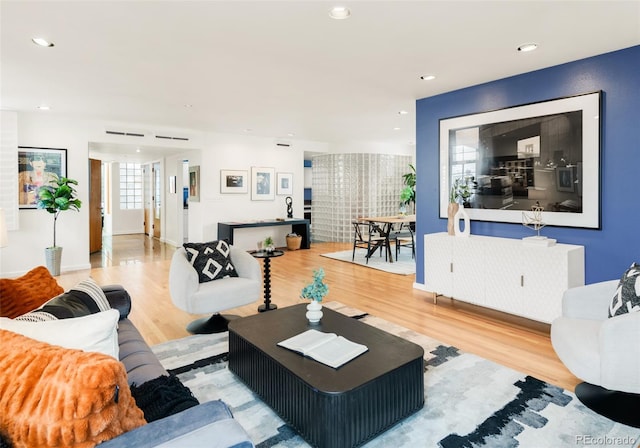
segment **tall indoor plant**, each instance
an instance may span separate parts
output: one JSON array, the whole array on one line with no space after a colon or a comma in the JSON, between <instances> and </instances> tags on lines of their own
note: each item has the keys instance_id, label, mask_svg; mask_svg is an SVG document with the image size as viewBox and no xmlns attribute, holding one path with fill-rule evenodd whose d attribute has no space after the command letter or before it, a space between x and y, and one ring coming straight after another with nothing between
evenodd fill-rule
<instances>
[{"instance_id":1,"label":"tall indoor plant","mask_svg":"<svg viewBox=\"0 0 640 448\"><path fill-rule=\"evenodd\" d=\"M79 211L81 204L74 187L78 185L77 181L69 178L56 176L52 182L39 188L38 193L37 207L46 211L54 215L53 232L53 245L45 249L45 254L47 266L52 275L60 275L60 267L62 247L58 247L56 243L56 226L59 215L62 211L71 210Z\"/></svg>"},{"instance_id":2,"label":"tall indoor plant","mask_svg":"<svg viewBox=\"0 0 640 448\"><path fill-rule=\"evenodd\" d=\"M415 209L416 193L415 189L416 183L416 170L414 164L409 164L411 171L403 175L403 182L405 186L401 191L401 205L408 206L412 206L413 211Z\"/></svg>"}]
</instances>

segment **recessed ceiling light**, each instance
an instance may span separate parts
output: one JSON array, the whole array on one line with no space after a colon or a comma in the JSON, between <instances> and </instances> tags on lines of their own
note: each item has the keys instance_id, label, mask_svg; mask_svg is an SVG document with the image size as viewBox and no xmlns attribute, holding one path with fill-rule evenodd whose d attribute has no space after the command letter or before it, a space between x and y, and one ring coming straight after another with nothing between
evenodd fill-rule
<instances>
[{"instance_id":1,"label":"recessed ceiling light","mask_svg":"<svg viewBox=\"0 0 640 448\"><path fill-rule=\"evenodd\" d=\"M44 47L52 47L55 45L43 38L35 37L36 38L32 38L32 42L33 42L38 45Z\"/></svg>"},{"instance_id":2,"label":"recessed ceiling light","mask_svg":"<svg viewBox=\"0 0 640 448\"><path fill-rule=\"evenodd\" d=\"M397 113L400 115L407 115L408 113L409 112L405 110L401 110Z\"/></svg>"},{"instance_id":3,"label":"recessed ceiling light","mask_svg":"<svg viewBox=\"0 0 640 448\"><path fill-rule=\"evenodd\" d=\"M337 6L332 8L329 11L329 16L334 19L339 20L350 18L351 12L348 8L340 6Z\"/></svg>"},{"instance_id":4,"label":"recessed ceiling light","mask_svg":"<svg viewBox=\"0 0 640 448\"><path fill-rule=\"evenodd\" d=\"M136 153L140 153L141 151L140 147L139 149L138 147L136 150Z\"/></svg>"},{"instance_id":5,"label":"recessed ceiling light","mask_svg":"<svg viewBox=\"0 0 640 448\"><path fill-rule=\"evenodd\" d=\"M191 108L194 106L191 104L184 104L184 107L187 108Z\"/></svg>"},{"instance_id":6,"label":"recessed ceiling light","mask_svg":"<svg viewBox=\"0 0 640 448\"><path fill-rule=\"evenodd\" d=\"M525 43L527 44L523 44L518 47L517 50L521 52L528 52L536 50L538 48L538 44L534 43Z\"/></svg>"},{"instance_id":7,"label":"recessed ceiling light","mask_svg":"<svg viewBox=\"0 0 640 448\"><path fill-rule=\"evenodd\" d=\"M399 127L394 127L393 130L396 131L401 130L401 128Z\"/></svg>"},{"instance_id":8,"label":"recessed ceiling light","mask_svg":"<svg viewBox=\"0 0 640 448\"><path fill-rule=\"evenodd\" d=\"M287 135L290 137L294 137L296 135L293 133L288 133Z\"/></svg>"},{"instance_id":9,"label":"recessed ceiling light","mask_svg":"<svg viewBox=\"0 0 640 448\"><path fill-rule=\"evenodd\" d=\"M430 75L424 75L420 76L420 79L423 80L428 81L433 80L437 77L434 75L428 74Z\"/></svg>"},{"instance_id":10,"label":"recessed ceiling light","mask_svg":"<svg viewBox=\"0 0 640 448\"><path fill-rule=\"evenodd\" d=\"M50 106L46 105L39 105L38 107L37 105L37 109L42 110L50 110Z\"/></svg>"}]
</instances>

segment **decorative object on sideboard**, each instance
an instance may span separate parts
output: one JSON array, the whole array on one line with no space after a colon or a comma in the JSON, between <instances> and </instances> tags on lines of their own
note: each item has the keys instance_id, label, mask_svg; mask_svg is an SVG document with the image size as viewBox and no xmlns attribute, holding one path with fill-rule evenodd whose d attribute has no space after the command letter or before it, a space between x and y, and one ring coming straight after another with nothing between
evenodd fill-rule
<instances>
[{"instance_id":1,"label":"decorative object on sideboard","mask_svg":"<svg viewBox=\"0 0 640 448\"><path fill-rule=\"evenodd\" d=\"M537 235L523 238L523 242L526 244L531 244L549 247L555 245L556 241L555 239L548 238L540 234L541 229L546 226L542 219L542 214L544 207L540 206L538 202L536 205L531 207L532 213L522 212L522 225L527 228L535 230Z\"/></svg>"},{"instance_id":2,"label":"decorative object on sideboard","mask_svg":"<svg viewBox=\"0 0 640 448\"><path fill-rule=\"evenodd\" d=\"M293 218L292 202L293 202L292 198L289 196L288 195L285 199L285 202L287 206L287 218Z\"/></svg>"},{"instance_id":3,"label":"decorative object on sideboard","mask_svg":"<svg viewBox=\"0 0 640 448\"><path fill-rule=\"evenodd\" d=\"M471 195L469 184L469 180L460 178L456 178L450 190L449 197L449 202L447 210L447 216L448 220L447 229L449 235L456 235L456 217L461 205L468 200ZM468 229L468 226L464 227Z\"/></svg>"},{"instance_id":4,"label":"decorative object on sideboard","mask_svg":"<svg viewBox=\"0 0 640 448\"><path fill-rule=\"evenodd\" d=\"M328 294L329 288L324 282L325 273L322 267L313 271L313 282L303 288L300 298L302 298L311 300L311 302L307 307L307 311L306 316L311 324L315 324L319 323L323 315L321 302L326 295Z\"/></svg>"},{"instance_id":5,"label":"decorative object on sideboard","mask_svg":"<svg viewBox=\"0 0 640 448\"><path fill-rule=\"evenodd\" d=\"M460 204L458 210L454 216L454 232L455 236L466 237L470 236L470 221L468 213L466 213L465 209L464 204ZM461 223L463 223L464 228L461 230Z\"/></svg>"},{"instance_id":6,"label":"decorative object on sideboard","mask_svg":"<svg viewBox=\"0 0 640 448\"><path fill-rule=\"evenodd\" d=\"M60 271L62 248L56 245L56 226L59 215L62 211L71 210L79 211L82 202L77 198L77 194L74 186L78 185L77 181L69 178L56 176L52 185L42 185L38 191L37 207L46 211L54 215L53 232L53 245L45 249L46 264L52 275L56 276L60 275Z\"/></svg>"}]
</instances>

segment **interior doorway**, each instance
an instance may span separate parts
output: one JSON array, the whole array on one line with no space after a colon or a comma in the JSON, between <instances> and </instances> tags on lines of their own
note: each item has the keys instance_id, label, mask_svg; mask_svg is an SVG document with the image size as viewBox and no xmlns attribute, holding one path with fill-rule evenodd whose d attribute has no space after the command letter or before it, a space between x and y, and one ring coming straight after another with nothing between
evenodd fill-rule
<instances>
[{"instance_id":1,"label":"interior doorway","mask_svg":"<svg viewBox=\"0 0 640 448\"><path fill-rule=\"evenodd\" d=\"M102 161L95 159L89 159L89 221L90 227L89 231L90 243L90 253L94 253L100 251L102 247L103 219L102 192Z\"/></svg>"}]
</instances>

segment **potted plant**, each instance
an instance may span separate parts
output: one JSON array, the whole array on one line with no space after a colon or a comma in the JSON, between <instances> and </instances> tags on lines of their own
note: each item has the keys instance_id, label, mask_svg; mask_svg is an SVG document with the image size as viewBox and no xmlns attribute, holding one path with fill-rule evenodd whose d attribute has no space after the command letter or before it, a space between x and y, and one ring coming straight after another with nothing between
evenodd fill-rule
<instances>
[{"instance_id":1,"label":"potted plant","mask_svg":"<svg viewBox=\"0 0 640 448\"><path fill-rule=\"evenodd\" d=\"M269 236L265 238L264 243L264 250L269 253L274 251L275 249L273 240L271 236Z\"/></svg>"},{"instance_id":2,"label":"potted plant","mask_svg":"<svg viewBox=\"0 0 640 448\"><path fill-rule=\"evenodd\" d=\"M416 195L415 187L416 185L416 172L415 168L413 164L409 164L411 171L403 175L403 182L405 186L401 191L400 197L401 201L401 211L403 206L406 212L406 206L411 206L415 207Z\"/></svg>"},{"instance_id":3,"label":"potted plant","mask_svg":"<svg viewBox=\"0 0 640 448\"><path fill-rule=\"evenodd\" d=\"M329 288L324 282L325 273L322 267L313 271L313 282L303 288L301 292L301 298L308 299L312 301L307 307L307 311L306 316L311 324L317 324L323 316L321 303L324 297L328 294Z\"/></svg>"},{"instance_id":4,"label":"potted plant","mask_svg":"<svg viewBox=\"0 0 640 448\"><path fill-rule=\"evenodd\" d=\"M71 210L79 211L81 204L74 187L78 185L77 181L69 178L56 176L51 184L40 187L38 191L37 207L46 211L54 215L53 232L53 245L45 249L46 264L52 275L56 276L60 274L60 267L62 248L57 246L56 239L56 226L59 215L62 211Z\"/></svg>"}]
</instances>

